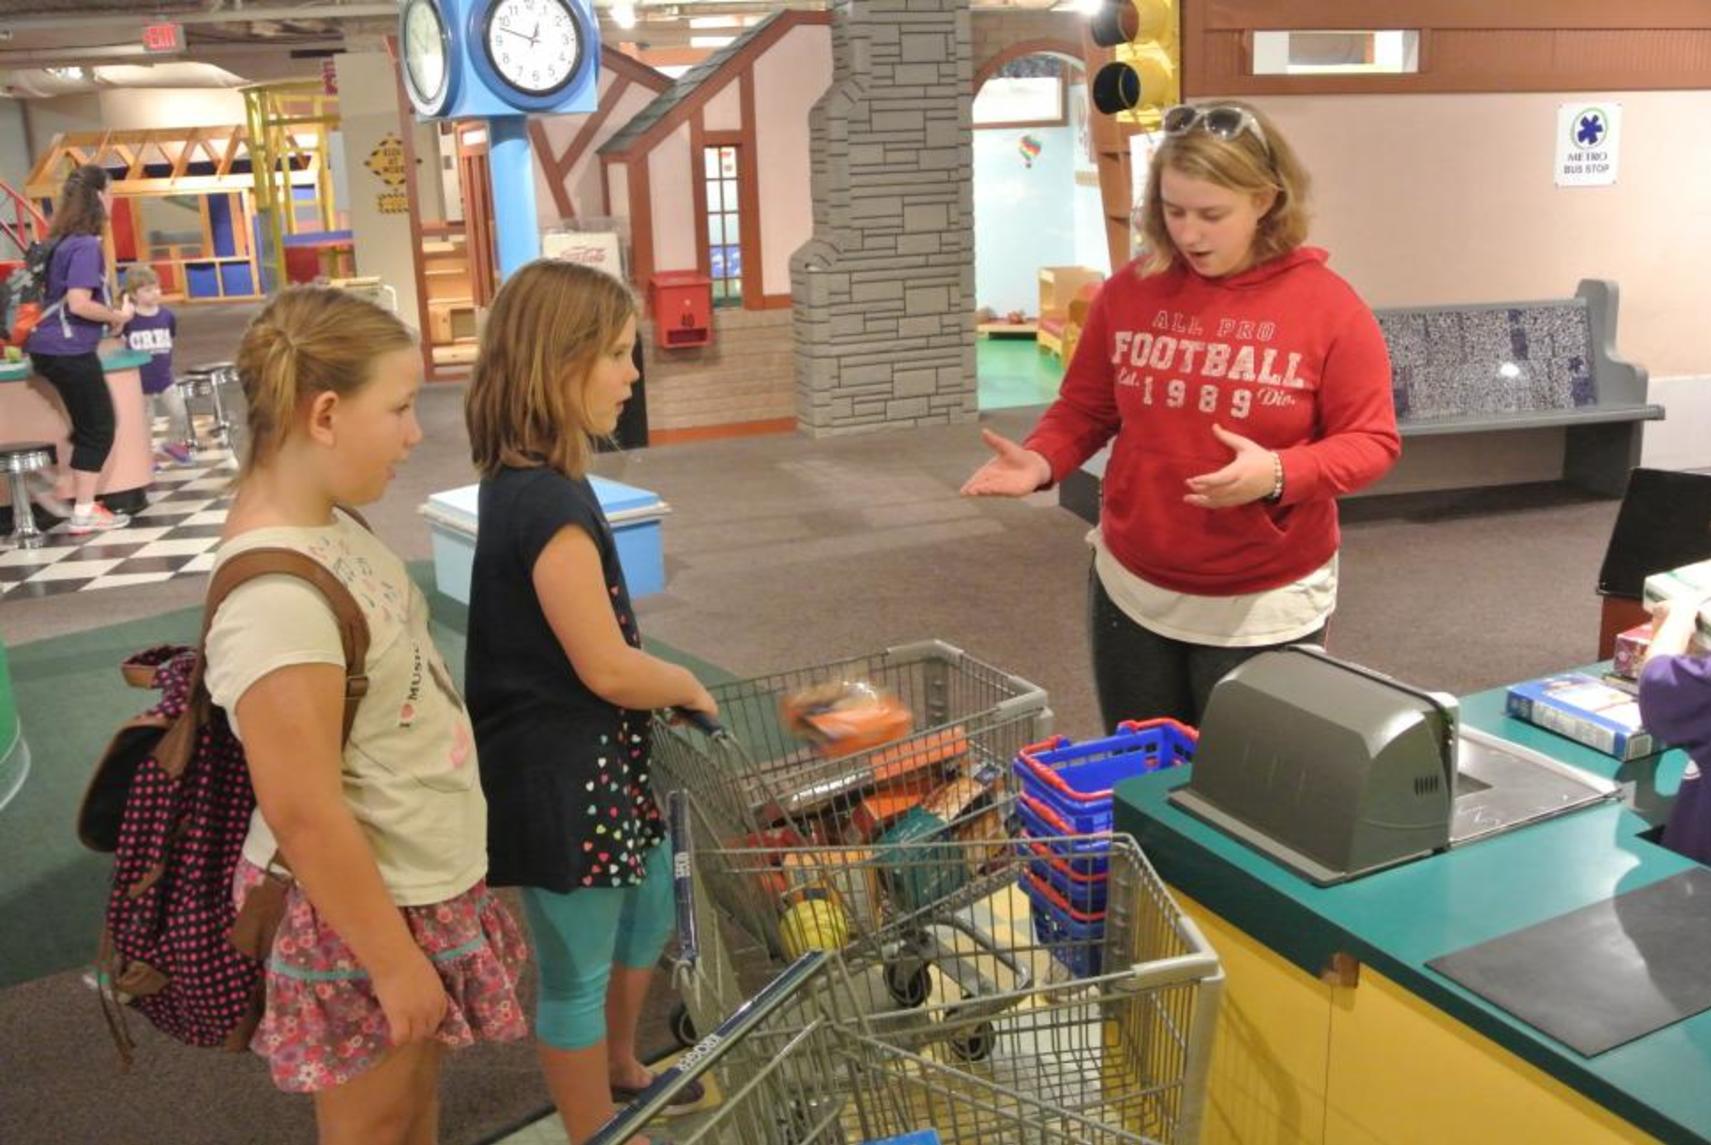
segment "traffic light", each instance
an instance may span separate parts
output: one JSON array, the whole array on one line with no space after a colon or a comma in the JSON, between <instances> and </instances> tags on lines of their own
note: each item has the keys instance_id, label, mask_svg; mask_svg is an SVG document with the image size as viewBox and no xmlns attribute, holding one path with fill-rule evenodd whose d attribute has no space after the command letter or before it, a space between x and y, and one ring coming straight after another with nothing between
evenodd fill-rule
<instances>
[{"instance_id":1,"label":"traffic light","mask_svg":"<svg viewBox=\"0 0 1711 1145\"><path fill-rule=\"evenodd\" d=\"M1177 0L1104 0L1103 6L1092 16L1090 30L1093 42L1100 47L1113 49L1113 60L1101 67L1093 79L1092 96L1095 107L1101 112L1146 131L1157 130L1163 111L1180 102L1180 26Z\"/></svg>"}]
</instances>

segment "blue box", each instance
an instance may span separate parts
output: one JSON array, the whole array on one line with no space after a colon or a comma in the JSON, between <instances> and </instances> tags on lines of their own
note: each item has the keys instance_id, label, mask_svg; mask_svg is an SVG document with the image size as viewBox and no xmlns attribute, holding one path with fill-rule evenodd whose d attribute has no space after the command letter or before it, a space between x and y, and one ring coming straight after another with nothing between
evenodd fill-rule
<instances>
[{"instance_id":1,"label":"blue box","mask_svg":"<svg viewBox=\"0 0 1711 1145\"><path fill-rule=\"evenodd\" d=\"M1653 754L1663 749L1641 725L1637 698L1590 675L1579 673L1566 673L1511 685L1506 697L1506 714L1551 731L1623 761Z\"/></svg>"},{"instance_id":2,"label":"blue box","mask_svg":"<svg viewBox=\"0 0 1711 1145\"><path fill-rule=\"evenodd\" d=\"M589 480L613 530L619 559L632 600L663 591L665 582L661 520L671 509L655 492L590 475ZM429 522L437 587L441 592L467 605L478 522L479 485L471 485L431 495L419 511Z\"/></svg>"},{"instance_id":3,"label":"blue box","mask_svg":"<svg viewBox=\"0 0 1711 1145\"><path fill-rule=\"evenodd\" d=\"M862 1145L942 1145L941 1139L936 1130L926 1129L899 1136L890 1137L883 1139L868 1139Z\"/></svg>"}]
</instances>

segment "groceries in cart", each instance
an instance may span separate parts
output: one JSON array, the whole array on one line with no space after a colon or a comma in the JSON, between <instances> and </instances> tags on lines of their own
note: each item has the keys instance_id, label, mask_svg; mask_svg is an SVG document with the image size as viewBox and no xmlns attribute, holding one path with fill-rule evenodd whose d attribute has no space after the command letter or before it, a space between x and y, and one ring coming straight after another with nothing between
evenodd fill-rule
<instances>
[{"instance_id":1,"label":"groceries in cart","mask_svg":"<svg viewBox=\"0 0 1711 1145\"><path fill-rule=\"evenodd\" d=\"M1010 760L1020 748L1050 733L1051 717L1043 689L938 641L925 641L872 654L712 687L724 726L681 727L662 720L655 724L653 774L657 789L691 791L727 841L787 828L812 845L855 846L875 843L918 807L952 826L957 820L983 814L1008 794ZM985 798L969 800L963 779L977 781Z\"/></svg>"},{"instance_id":2,"label":"groceries in cart","mask_svg":"<svg viewBox=\"0 0 1711 1145\"><path fill-rule=\"evenodd\" d=\"M780 701L780 715L786 727L798 737L813 744L820 753L832 759L890 743L905 736L914 727L914 718L908 707L893 693L866 680L827 681L789 693Z\"/></svg>"}]
</instances>

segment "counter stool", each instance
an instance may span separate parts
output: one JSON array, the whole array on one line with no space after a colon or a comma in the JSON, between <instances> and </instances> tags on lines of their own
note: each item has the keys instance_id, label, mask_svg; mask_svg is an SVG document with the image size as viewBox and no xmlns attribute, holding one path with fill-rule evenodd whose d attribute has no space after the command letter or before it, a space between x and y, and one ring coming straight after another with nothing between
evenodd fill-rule
<instances>
[{"instance_id":1,"label":"counter stool","mask_svg":"<svg viewBox=\"0 0 1711 1145\"><path fill-rule=\"evenodd\" d=\"M197 366L191 369L185 377L177 382L181 394L188 400L193 397L207 396L211 399L215 421L214 437L223 448L231 448L231 423L226 413L221 392L222 387L237 380L236 364L227 360ZM185 389L186 380L194 382L194 389Z\"/></svg>"},{"instance_id":2,"label":"counter stool","mask_svg":"<svg viewBox=\"0 0 1711 1145\"><path fill-rule=\"evenodd\" d=\"M28 474L50 470L54 465L53 445L43 442L24 442L0 446L0 473L4 474L8 484L13 514L13 531L10 540L14 546L26 549L39 548L43 543L43 534L36 524L27 484Z\"/></svg>"}]
</instances>

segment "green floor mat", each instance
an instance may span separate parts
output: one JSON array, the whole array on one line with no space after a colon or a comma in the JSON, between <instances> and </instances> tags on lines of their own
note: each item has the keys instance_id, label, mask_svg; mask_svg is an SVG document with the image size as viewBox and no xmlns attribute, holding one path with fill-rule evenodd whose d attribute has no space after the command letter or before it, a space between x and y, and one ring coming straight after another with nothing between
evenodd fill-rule
<instances>
[{"instance_id":1,"label":"green floor mat","mask_svg":"<svg viewBox=\"0 0 1711 1145\"><path fill-rule=\"evenodd\" d=\"M1041 350L1032 338L982 337L977 340L978 409L989 410L1048 404L1057 398L1064 369L1056 357Z\"/></svg>"},{"instance_id":2,"label":"green floor mat","mask_svg":"<svg viewBox=\"0 0 1711 1145\"><path fill-rule=\"evenodd\" d=\"M199 607L19 646L8 650L19 717L33 756L30 774L15 798L0 813L0 919L0 988L94 960L107 891L110 858L85 851L75 836L74 817L92 768L118 725L148 705L151 694L126 687L117 668L128 655L155 644L193 642L199 627ZM433 590L431 563L415 562L410 573L429 594L433 634L456 678L463 678L467 609ZM678 650L649 641L647 650L690 669L709 685L733 679L727 672Z\"/></svg>"}]
</instances>

